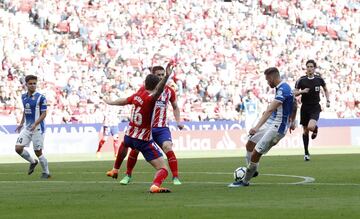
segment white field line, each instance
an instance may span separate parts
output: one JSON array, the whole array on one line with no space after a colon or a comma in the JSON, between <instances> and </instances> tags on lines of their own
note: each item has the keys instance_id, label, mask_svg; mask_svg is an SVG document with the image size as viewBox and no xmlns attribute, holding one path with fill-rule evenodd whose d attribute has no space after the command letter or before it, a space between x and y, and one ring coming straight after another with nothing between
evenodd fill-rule
<instances>
[{"instance_id":1,"label":"white field line","mask_svg":"<svg viewBox=\"0 0 360 219\"><path fill-rule=\"evenodd\" d=\"M90 184L115 183L112 181L72 181L50 180L44 180L28 181L0 181L1 184L8 183L20 184L33 183L59 183L78 184L76 183L83 184ZM294 182L290 183L252 183L258 185L290 185L307 184L309 183L314 184L315 179L313 177L305 176L290 175L282 174L260 174L262 175L269 176L295 178L301 179L301 181ZM217 175L228 175L233 174L228 172L179 172L182 174L196 174ZM215 184L213 185L229 184L226 182L215 182L203 181L205 182L197 181L184 181L185 184ZM57 172L57 174L97 174L101 173L104 174L104 172L83 172L79 173L75 172ZM2 175L23 174L25 173L0 173ZM152 182L132 182L134 183L145 184L149 184ZM142 174L153 174L153 172L136 172ZM348 184L343 184L346 185Z\"/></svg>"}]
</instances>

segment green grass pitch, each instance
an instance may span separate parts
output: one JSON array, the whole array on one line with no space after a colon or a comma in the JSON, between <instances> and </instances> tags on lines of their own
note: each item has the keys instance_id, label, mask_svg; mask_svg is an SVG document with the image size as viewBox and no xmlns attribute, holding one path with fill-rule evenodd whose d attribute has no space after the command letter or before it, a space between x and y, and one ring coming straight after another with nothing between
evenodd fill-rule
<instances>
[{"instance_id":1,"label":"green grass pitch","mask_svg":"<svg viewBox=\"0 0 360 219\"><path fill-rule=\"evenodd\" d=\"M252 180L252 186L244 188L227 188L227 184L232 182L232 173L235 168L245 165L243 157L179 159L180 175L184 185L175 186L170 183L171 173L164 185L173 191L168 194L151 194L147 192L155 171L144 160L139 160L135 169L132 183L126 186L119 185L118 181L105 176L105 172L112 167L112 161L70 162L49 163L54 178L47 180L39 180L41 169L40 164L31 176L26 175L28 165L24 163L8 164L0 164L0 218L59 218L63 219L78 218L155 218L242 218L246 219L273 218L305 218L323 219L338 218L360 218L360 154L349 154L345 155L315 155L310 162L304 162L302 156L264 156L260 164L260 176ZM124 173L125 163L124 163L120 171ZM306 183L312 177L315 181Z\"/></svg>"}]
</instances>

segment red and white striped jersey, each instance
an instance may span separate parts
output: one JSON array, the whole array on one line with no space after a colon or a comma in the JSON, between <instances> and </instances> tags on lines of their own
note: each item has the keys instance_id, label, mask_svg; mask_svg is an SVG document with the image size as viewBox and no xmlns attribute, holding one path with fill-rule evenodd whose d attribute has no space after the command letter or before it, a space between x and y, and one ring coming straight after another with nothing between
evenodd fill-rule
<instances>
[{"instance_id":1,"label":"red and white striped jersey","mask_svg":"<svg viewBox=\"0 0 360 219\"><path fill-rule=\"evenodd\" d=\"M151 137L152 113L155 105L155 101L152 95L142 87L136 93L129 97L127 99L128 104L133 104L129 126L125 133L126 136L146 141L150 141Z\"/></svg>"},{"instance_id":2,"label":"red and white striped jersey","mask_svg":"<svg viewBox=\"0 0 360 219\"><path fill-rule=\"evenodd\" d=\"M176 96L175 92L171 87L167 86L166 86L164 90L160 96L157 100L155 104L154 112L153 117L153 123L152 127L167 127L168 125L167 112L167 104L175 101L176 100Z\"/></svg>"}]
</instances>

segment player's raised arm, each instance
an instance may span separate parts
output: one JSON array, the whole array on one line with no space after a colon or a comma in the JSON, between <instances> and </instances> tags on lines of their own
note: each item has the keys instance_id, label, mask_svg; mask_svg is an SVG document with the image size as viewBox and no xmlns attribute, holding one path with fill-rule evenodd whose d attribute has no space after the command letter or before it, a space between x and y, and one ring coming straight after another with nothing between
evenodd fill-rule
<instances>
[{"instance_id":1,"label":"player's raised arm","mask_svg":"<svg viewBox=\"0 0 360 219\"><path fill-rule=\"evenodd\" d=\"M158 99L161 94L163 91L165 87L167 81L171 74L173 70L174 66L173 62L169 62L166 68L166 74L157 85L154 90L154 91L153 95L154 99Z\"/></svg>"},{"instance_id":2,"label":"player's raised arm","mask_svg":"<svg viewBox=\"0 0 360 219\"><path fill-rule=\"evenodd\" d=\"M111 102L108 98L104 98L103 100L106 104L110 105L114 105L123 106L128 104L127 99L125 98L120 98L116 100L112 101Z\"/></svg>"}]
</instances>

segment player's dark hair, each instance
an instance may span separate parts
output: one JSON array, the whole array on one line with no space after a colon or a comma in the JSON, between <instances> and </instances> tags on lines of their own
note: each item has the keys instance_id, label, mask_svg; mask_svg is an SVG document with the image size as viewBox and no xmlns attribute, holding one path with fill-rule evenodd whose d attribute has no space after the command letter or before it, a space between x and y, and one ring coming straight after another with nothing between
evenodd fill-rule
<instances>
[{"instance_id":1,"label":"player's dark hair","mask_svg":"<svg viewBox=\"0 0 360 219\"><path fill-rule=\"evenodd\" d=\"M37 76L33 75L28 75L25 77L25 81L26 83L31 80L36 80L37 82Z\"/></svg>"},{"instance_id":2,"label":"player's dark hair","mask_svg":"<svg viewBox=\"0 0 360 219\"><path fill-rule=\"evenodd\" d=\"M155 74L155 72L161 70L165 71L165 69L161 66L152 66L154 67L150 68L150 70L152 74Z\"/></svg>"},{"instance_id":3,"label":"player's dark hair","mask_svg":"<svg viewBox=\"0 0 360 219\"><path fill-rule=\"evenodd\" d=\"M149 74L146 76L145 83L145 88L146 90L150 90L150 91L154 90L158 83L160 82L160 78L157 76L153 74Z\"/></svg>"},{"instance_id":4,"label":"player's dark hair","mask_svg":"<svg viewBox=\"0 0 360 219\"><path fill-rule=\"evenodd\" d=\"M279 70L275 67L269 67L271 68L267 68L264 72L265 76L266 75L274 74L275 73L279 75Z\"/></svg>"},{"instance_id":5,"label":"player's dark hair","mask_svg":"<svg viewBox=\"0 0 360 219\"><path fill-rule=\"evenodd\" d=\"M306 67L309 63L312 63L316 69L317 66L315 61L311 59L312 60L308 60L306 63Z\"/></svg>"}]
</instances>

